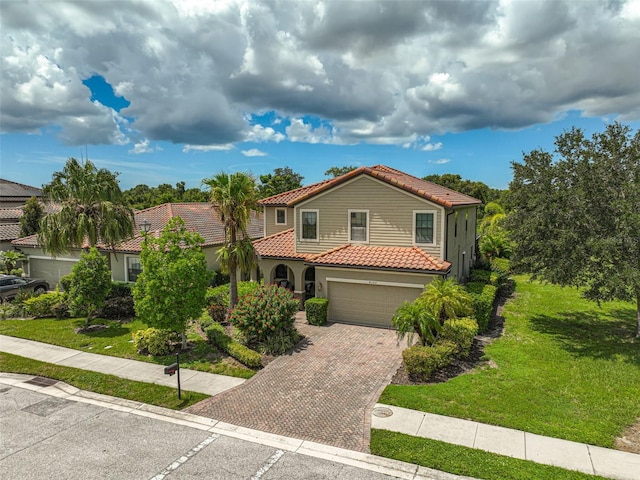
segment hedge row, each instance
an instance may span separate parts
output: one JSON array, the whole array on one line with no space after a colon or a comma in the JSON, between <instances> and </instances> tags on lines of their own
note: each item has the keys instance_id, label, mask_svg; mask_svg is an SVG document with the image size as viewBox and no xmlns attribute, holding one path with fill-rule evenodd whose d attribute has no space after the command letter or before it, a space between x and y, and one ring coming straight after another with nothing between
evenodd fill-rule
<instances>
[{"instance_id":1,"label":"hedge row","mask_svg":"<svg viewBox=\"0 0 640 480\"><path fill-rule=\"evenodd\" d=\"M206 330L206 334L209 341L228 354L245 365L252 368L259 368L262 364L262 358L260 354L236 341L226 334L226 331L223 326L218 323L214 323L211 327Z\"/></svg>"},{"instance_id":2,"label":"hedge row","mask_svg":"<svg viewBox=\"0 0 640 480\"><path fill-rule=\"evenodd\" d=\"M479 332L485 332L488 328L494 304L498 289L496 286L479 282L468 282L465 287L467 291L471 296L473 301L473 305L474 317L478 325Z\"/></svg>"}]
</instances>

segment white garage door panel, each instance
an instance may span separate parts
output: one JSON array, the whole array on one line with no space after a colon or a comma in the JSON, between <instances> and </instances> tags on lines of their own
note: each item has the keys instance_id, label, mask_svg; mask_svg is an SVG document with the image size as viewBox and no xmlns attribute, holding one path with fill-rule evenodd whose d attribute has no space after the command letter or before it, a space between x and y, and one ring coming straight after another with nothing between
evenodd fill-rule
<instances>
[{"instance_id":1,"label":"white garage door panel","mask_svg":"<svg viewBox=\"0 0 640 480\"><path fill-rule=\"evenodd\" d=\"M405 301L412 301L420 295L421 289L415 288L336 282L329 282L329 317L331 321L362 324L387 327L391 326L391 319L397 308Z\"/></svg>"},{"instance_id":2,"label":"white garage door panel","mask_svg":"<svg viewBox=\"0 0 640 480\"><path fill-rule=\"evenodd\" d=\"M48 281L51 288L55 288L56 285L61 277L70 273L73 267L77 262L75 261L50 260L46 259L37 259L31 258L29 261L29 266L30 276L34 278L42 278Z\"/></svg>"}]
</instances>

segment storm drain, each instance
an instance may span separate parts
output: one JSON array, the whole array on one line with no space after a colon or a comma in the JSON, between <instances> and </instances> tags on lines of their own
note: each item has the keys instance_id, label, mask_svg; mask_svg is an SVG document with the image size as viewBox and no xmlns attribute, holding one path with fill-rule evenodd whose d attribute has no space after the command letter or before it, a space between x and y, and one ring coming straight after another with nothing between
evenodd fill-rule
<instances>
[{"instance_id":1,"label":"storm drain","mask_svg":"<svg viewBox=\"0 0 640 480\"><path fill-rule=\"evenodd\" d=\"M393 415L393 411L391 409L384 407L377 407L372 410L373 415L378 417L383 418L389 417Z\"/></svg>"},{"instance_id":2,"label":"storm drain","mask_svg":"<svg viewBox=\"0 0 640 480\"><path fill-rule=\"evenodd\" d=\"M47 417L63 409L68 406L71 402L67 400L58 398L50 398L34 404L33 404L22 409L22 411L33 414L43 417Z\"/></svg>"},{"instance_id":3,"label":"storm drain","mask_svg":"<svg viewBox=\"0 0 640 480\"><path fill-rule=\"evenodd\" d=\"M53 385L57 383L57 380L55 380L48 378L37 376L30 380L23 382L25 383L44 387Z\"/></svg>"}]
</instances>

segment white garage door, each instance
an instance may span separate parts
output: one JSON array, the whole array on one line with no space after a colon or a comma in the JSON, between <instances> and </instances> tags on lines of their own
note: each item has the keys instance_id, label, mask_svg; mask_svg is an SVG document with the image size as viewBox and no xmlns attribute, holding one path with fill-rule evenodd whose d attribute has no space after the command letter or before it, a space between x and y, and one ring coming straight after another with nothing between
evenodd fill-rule
<instances>
[{"instance_id":1,"label":"white garage door","mask_svg":"<svg viewBox=\"0 0 640 480\"><path fill-rule=\"evenodd\" d=\"M73 261L66 261L58 259L57 260L29 258L29 268L30 276L34 278L42 278L49 282L51 289L55 288L56 285L61 277L70 273L77 260Z\"/></svg>"},{"instance_id":2,"label":"white garage door","mask_svg":"<svg viewBox=\"0 0 640 480\"><path fill-rule=\"evenodd\" d=\"M405 301L414 301L422 291L422 287L414 288L395 286L387 286L338 282L328 282L329 288L329 321L360 324L383 327L391 327L391 319L397 308Z\"/></svg>"}]
</instances>

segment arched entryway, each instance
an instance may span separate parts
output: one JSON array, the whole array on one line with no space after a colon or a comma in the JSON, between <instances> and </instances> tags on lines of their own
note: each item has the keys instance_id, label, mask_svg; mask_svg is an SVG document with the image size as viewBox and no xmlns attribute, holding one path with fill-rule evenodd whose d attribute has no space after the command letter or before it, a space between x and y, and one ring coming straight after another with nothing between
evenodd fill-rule
<instances>
[{"instance_id":1,"label":"arched entryway","mask_svg":"<svg viewBox=\"0 0 640 480\"><path fill-rule=\"evenodd\" d=\"M304 273L304 300L315 297L315 267L307 267Z\"/></svg>"},{"instance_id":2,"label":"arched entryway","mask_svg":"<svg viewBox=\"0 0 640 480\"><path fill-rule=\"evenodd\" d=\"M285 264L277 264L272 270L270 279L271 283L277 284L292 291L294 290L295 282L295 277L293 271Z\"/></svg>"}]
</instances>

